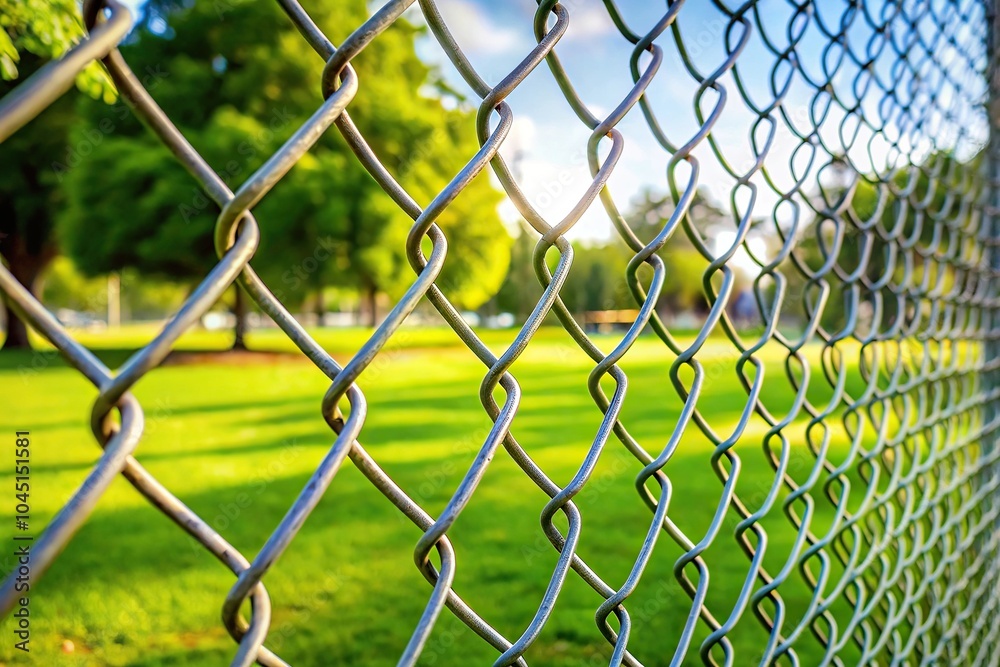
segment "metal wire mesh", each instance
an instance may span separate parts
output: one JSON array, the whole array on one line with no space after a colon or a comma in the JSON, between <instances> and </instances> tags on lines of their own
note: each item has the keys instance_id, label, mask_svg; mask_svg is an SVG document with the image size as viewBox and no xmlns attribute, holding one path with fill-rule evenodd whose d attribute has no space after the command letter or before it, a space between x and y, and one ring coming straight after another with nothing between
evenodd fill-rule
<instances>
[{"instance_id":1,"label":"metal wire mesh","mask_svg":"<svg viewBox=\"0 0 1000 667\"><path fill-rule=\"evenodd\" d=\"M267 646L272 603L262 581L348 460L423 533L413 555L431 593L398 664L415 665L437 620L446 609L497 651L496 665L525 664L568 578L579 578L605 599L596 611L595 637L607 643L599 664L799 664L798 647L819 645L823 664L1000 664L1000 571L995 434L998 427L998 151L990 109L994 7L989 0L711 3L719 30L689 17L691 2L669 2L655 25L630 25L612 0L602 3L622 38L633 45L631 89L603 119L580 98L557 53L581 3L540 0L533 20L537 43L510 72L487 82L466 57L434 0L417 3L435 39L481 102L476 124L481 148L424 209L395 181L350 118L351 101L366 93L350 62L399 19L415 0L388 1L336 47L295 0L278 1L324 64L324 87L314 115L242 185L232 192L157 106L115 48L130 27L129 11L112 0L86 0L83 9L90 37L0 102L0 140L9 136L69 88L77 70L101 57L124 98L222 210L214 230L219 261L157 337L113 372L78 342L1 266L0 287L18 312L99 389L91 425L103 452L84 482L46 529L32 552L36 579L58 557L118 473L237 576L222 609L226 628L238 646L232 664L285 665ZM140 465L144 409L130 392L235 280L331 382L321 405L336 442L255 558L247 559ZM414 220L405 246L414 277L404 297L343 368L312 339L250 267L261 235L251 210L332 125L391 200ZM365 371L421 301L430 302L485 367L479 399L493 424L444 510L434 517L389 477L356 439L367 417ZM496 456L507 456L551 499L541 512L543 533L557 559L534 617L519 636L503 636L453 588L458 558L448 534ZM452 306L436 280L449 257L436 218L477 174L489 167L537 237L532 261L543 293L509 348L495 356ZM512 367L551 313L593 363L588 388L603 419L572 480L563 487L551 480L511 432L522 398ZM505 99L538 67L547 67L590 137L585 147L592 179L567 217L549 221L534 207L499 151L516 116ZM634 321L610 352L598 348L559 297L574 255L566 234L597 199L633 258L624 277L638 309ZM626 578L612 581L579 554L582 515L573 498L587 486L601 456L613 446L637 460L636 490L651 514ZM625 221L607 183L626 144L618 124L641 115L666 159L671 205L665 224L643 241ZM619 364L644 331L662 340L665 367L684 408L656 446L635 440L621 419L627 379ZM672 629L672 655L633 655L629 639L643 630L629 604L658 545L670 540L684 552L673 568L682 596L669 603L690 607L684 626ZM698 482L719 487L716 507L686 507L672 496L671 462L685 433L709 441L714 475ZM722 375L739 381L745 397L737 423L723 430L698 403L712 374L701 361L706 340L721 332L733 350ZM717 160L731 179L732 242L725 248L706 239L692 210L704 160ZM709 313L693 340L676 338L654 307L667 284L697 280L703 283ZM710 546L734 539L746 558L742 589L726 605L709 602ZM730 315L736 253L747 252L758 267L752 290L760 329L740 328ZM652 93L653 82L665 78L686 84L697 127L687 133ZM747 115L753 160L734 165L719 120L734 109ZM709 263L704 276L670 275L662 258L684 236ZM751 497L737 491L738 473L748 456L763 457L773 470L772 484ZM741 621L759 624L759 653L736 654L728 636ZM768 525L795 536L767 568ZM788 586L808 587L808 608L790 611L781 596ZM764 256L747 239L761 225L780 248ZM791 405L772 405L766 389L774 383L792 388ZM793 336L779 326L784 312L799 311L805 325ZM682 529L677 517L695 512L705 518L703 533ZM16 603L13 573L0 590L4 614ZM786 376L765 375L764 354L779 356ZM745 82L762 75L770 95L755 100ZM660 69L667 49L680 54L684 71ZM837 433L850 443L845 456L832 456L828 444ZM802 41L821 40L820 57L809 59ZM723 55L709 63L705 36ZM791 465L794 451L805 452L806 465Z\"/></svg>"}]
</instances>

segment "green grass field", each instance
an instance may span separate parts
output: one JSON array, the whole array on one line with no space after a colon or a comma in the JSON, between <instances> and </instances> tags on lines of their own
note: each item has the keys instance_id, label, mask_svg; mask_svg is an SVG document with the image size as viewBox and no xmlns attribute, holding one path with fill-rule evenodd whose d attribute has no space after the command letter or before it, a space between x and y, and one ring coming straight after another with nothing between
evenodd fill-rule
<instances>
[{"instance_id":1,"label":"green grass field","mask_svg":"<svg viewBox=\"0 0 1000 667\"><path fill-rule=\"evenodd\" d=\"M155 476L251 559L286 510L334 439L319 413L327 379L299 357L263 357L257 362L163 366L142 379L134 391L146 410L147 430L135 455ZM34 589L31 665L227 665L234 647L218 618L233 576L119 478L47 576ZM274 606L270 646L294 666L396 664L431 590L411 561L420 533L347 462L291 547L265 579ZM404 330L361 384L371 406L361 441L388 473L433 515L444 506L474 455L489 420L476 398L484 369L448 330ZM456 590L507 638L517 638L534 615L557 558L542 534L538 516L547 500L501 449L468 507L450 533L458 555ZM0 354L3 430L30 429L33 437L32 527L39 530L81 482L100 452L86 425L96 390L52 353ZM560 485L575 475L602 417L585 389L591 363L562 331L544 329L513 370L525 394L513 430L529 454ZM612 437L591 482L577 499L584 521L579 553L615 588L624 582L652 518L633 486L641 465ZM663 533L639 589L628 603L634 624L630 649L648 665L667 665L691 604L671 570L682 549ZM642 338L625 360L630 383L622 420L648 451L658 454L674 429L681 405L667 377L672 355L653 338ZM526 656L532 665L605 665L609 650L593 619L602 598L571 573L551 620ZM695 542L702 536L718 501L721 484L709 465L712 444L693 426L665 469L675 486L669 515ZM732 431L747 398L733 370L734 357L728 341L711 340L700 357L710 380L698 405L723 437ZM445 611L420 664L449 666L491 664L498 654ZM749 566L728 528L705 554L711 570L708 605L724 620ZM755 416L736 449L743 462L737 493L757 504L774 476L762 450L763 420ZM774 414L783 415L793 398L779 349L768 349L765 403ZM795 534L779 509L764 524L769 534L765 563L772 572L782 566ZM108 364L118 365L148 332L134 330L118 336L81 334ZM766 635L749 610L731 634L738 664L750 664ZM319 339L341 362L363 341L364 331L323 331ZM799 424L788 429L794 475L804 477L814 462ZM809 591L795 574L782 591L792 622L808 603ZM197 331L181 340L181 349L222 348L224 336ZM249 339L256 349L289 349L277 332L261 332ZM815 664L818 653L807 631L799 653L803 664ZM843 433L834 432L830 460L838 461L846 448ZM22 665L6 640L0 643L0 661ZM810 398L822 402L826 381L816 372ZM499 351L512 332L491 332L487 342ZM701 625L687 663L701 664L696 648L708 631ZM613 337L596 337L604 350L613 348ZM820 500L818 525L831 510ZM10 476L0 475L0 489L12 486Z\"/></svg>"}]
</instances>

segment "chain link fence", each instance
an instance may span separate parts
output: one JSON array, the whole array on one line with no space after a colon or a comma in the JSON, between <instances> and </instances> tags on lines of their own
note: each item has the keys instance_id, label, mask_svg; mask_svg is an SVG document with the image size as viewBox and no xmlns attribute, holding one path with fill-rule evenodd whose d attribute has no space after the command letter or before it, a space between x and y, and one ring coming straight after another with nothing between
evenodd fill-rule
<instances>
[{"instance_id":1,"label":"chain link fence","mask_svg":"<svg viewBox=\"0 0 1000 667\"><path fill-rule=\"evenodd\" d=\"M449 24L433 0L394 0L381 6L340 45L333 45L296 0L278 1L316 55L325 83L313 116L233 192L166 117L116 49L133 22L128 9L112 0L85 0L89 38L0 101L0 141L11 135L69 89L78 70L101 58L126 101L221 209L214 232L219 261L152 342L113 371L73 338L3 267L0 288L20 315L100 390L90 420L101 458L32 548L34 578L51 566L118 474L236 575L223 607L223 622L236 644L232 665L286 665L268 646L272 602L262 581L345 465L353 465L422 533L412 557L428 584L428 601L397 664L416 665L437 621L449 613L496 650L496 665L525 665L569 578L579 579L600 595L593 640L607 647L595 664L801 664L800 647L817 647L823 664L1000 664L1000 555L998 551L998 337L998 158L993 47L995 10L990 0L712 2L712 23L693 11L694 0L668 2L656 23L632 26L614 2L540 0L532 20L537 43L512 70L486 80L458 46L461 27ZM144 409L130 391L235 281L331 381L321 409L336 441L254 559L244 556L140 465ZM405 247L413 273L411 286L363 346L341 367L306 331L250 267L261 235L251 210L330 127L335 127L390 200L414 220ZM429 302L483 364L482 407L492 422L444 510L433 516L390 478L357 439L367 416L364 373L421 302ZM421 208L384 167L350 117L351 102L366 91L350 62L415 5L453 67L480 99L477 121L480 149L426 207ZM505 636L453 586L459 555L448 536L495 457L508 457L551 499L541 511L542 530L555 563L534 617L518 636ZM489 169L536 236L533 263L542 294L507 350L496 356L449 302L437 279L449 256L436 218L482 172ZM511 433L522 399L514 365L552 315L593 363L588 388L602 420L571 482L554 483ZM507 99L536 68L547 68L590 138L584 147L592 179L568 215L555 221L538 212L500 151L516 117ZM559 297L574 258L567 236L587 209L601 207L633 257L623 279L635 301L634 318L610 350L599 347ZM612 447L635 459L637 503L649 506L648 531L636 537L632 567L623 578L596 571L579 552L583 515L574 500ZM588 107L560 60L560 44L583 9L605 11L632 51L630 89L610 113ZM627 143L619 123L640 118L655 139L641 149L665 158L670 213L650 237L642 240L626 222L608 182ZM636 441L621 417L628 378L620 366L641 334L661 341L665 373L684 406L656 443ZM672 655L632 653L646 611L629 608L636 589L663 584L643 576L659 545L671 542L681 550L668 604L689 608L684 625L671 630ZM671 460L689 432L709 441L703 484L719 488L716 506L692 507L673 495ZM707 160L720 165L729 181L731 231L722 243L706 238L693 207ZM708 312L694 337L677 336L655 306L667 285L700 280ZM724 604L711 602L712 545L743 551L742 588ZM700 400L718 378L741 385L743 400L736 424L715 424ZM755 276L749 290L758 327L744 327L733 317L738 255L751 258ZM709 264L703 276L670 274L663 259L684 236ZM723 118L734 110L744 114L752 158L736 165ZM741 467L752 458L768 462L771 485L749 495L737 489ZM759 652L737 655L729 636L736 624L757 624ZM704 348L722 334L731 352L721 373L703 364ZM790 586L808 589L808 606L792 609L781 596ZM688 92L666 104L652 91L667 79ZM12 572L0 590L4 615L17 603ZM777 406L767 396L771 385L791 387L792 403ZM680 105L693 110L693 133L673 120ZM677 519L695 513L707 528L695 534ZM684 69L661 68L667 51L680 57ZM780 359L783 374L765 371L765 355ZM756 237L773 241L767 253L750 241ZM658 396L628 394L628 401L658 401ZM829 443L840 436L848 446L834 454ZM775 530L790 536L766 549ZM768 95L750 94L754 77Z\"/></svg>"}]
</instances>

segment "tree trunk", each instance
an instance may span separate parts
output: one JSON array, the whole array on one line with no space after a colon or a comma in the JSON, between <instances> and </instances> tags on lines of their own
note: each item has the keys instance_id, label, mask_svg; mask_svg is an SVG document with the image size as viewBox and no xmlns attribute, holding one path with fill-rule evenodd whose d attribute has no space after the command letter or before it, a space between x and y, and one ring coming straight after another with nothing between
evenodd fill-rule
<instances>
[{"instance_id":1,"label":"tree trunk","mask_svg":"<svg viewBox=\"0 0 1000 667\"><path fill-rule=\"evenodd\" d=\"M6 297L3 302L5 310L6 338L2 350L15 349L28 349L31 347L26 326L12 309Z\"/></svg>"},{"instance_id":2,"label":"tree trunk","mask_svg":"<svg viewBox=\"0 0 1000 667\"><path fill-rule=\"evenodd\" d=\"M33 294L37 297L37 291L40 287L39 277L43 271L56 256L56 251L53 245L47 244L37 253L29 252L24 238L16 234L3 239L3 256L7 261L9 269L13 276ZM2 349L31 349L27 328L10 306L7 298L3 299L5 308L6 338Z\"/></svg>"},{"instance_id":3,"label":"tree trunk","mask_svg":"<svg viewBox=\"0 0 1000 667\"><path fill-rule=\"evenodd\" d=\"M246 334L249 328L247 319L248 309L247 296L238 284L234 284L233 287L235 291L234 306L232 310L235 317L234 340L231 350L236 350L243 351L247 350L245 339Z\"/></svg>"},{"instance_id":4,"label":"tree trunk","mask_svg":"<svg viewBox=\"0 0 1000 667\"><path fill-rule=\"evenodd\" d=\"M314 311L317 319L317 326L323 326L323 319L326 312L326 307L323 292L323 287L320 286L317 291Z\"/></svg>"},{"instance_id":5,"label":"tree trunk","mask_svg":"<svg viewBox=\"0 0 1000 667\"><path fill-rule=\"evenodd\" d=\"M367 324L373 328L377 326L378 322L378 293L377 288L372 284L368 284L365 289L365 302L367 305L367 310L366 315L368 319Z\"/></svg>"}]
</instances>

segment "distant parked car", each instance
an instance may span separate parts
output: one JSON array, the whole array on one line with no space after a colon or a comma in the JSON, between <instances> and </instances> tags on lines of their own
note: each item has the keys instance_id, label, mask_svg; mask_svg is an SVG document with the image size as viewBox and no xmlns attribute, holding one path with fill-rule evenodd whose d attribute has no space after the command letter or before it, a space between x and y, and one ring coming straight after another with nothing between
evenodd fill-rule
<instances>
[{"instance_id":1,"label":"distant parked car","mask_svg":"<svg viewBox=\"0 0 1000 667\"><path fill-rule=\"evenodd\" d=\"M485 326L491 329L504 329L512 327L516 324L516 318L512 313L504 312L493 316L486 317Z\"/></svg>"}]
</instances>

